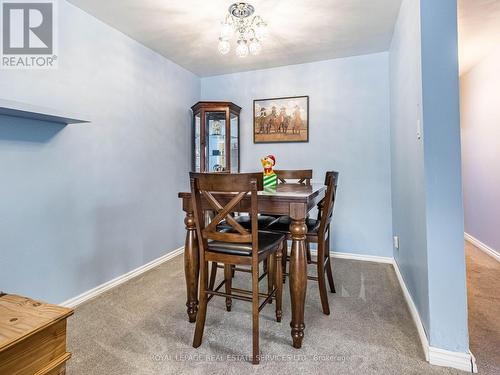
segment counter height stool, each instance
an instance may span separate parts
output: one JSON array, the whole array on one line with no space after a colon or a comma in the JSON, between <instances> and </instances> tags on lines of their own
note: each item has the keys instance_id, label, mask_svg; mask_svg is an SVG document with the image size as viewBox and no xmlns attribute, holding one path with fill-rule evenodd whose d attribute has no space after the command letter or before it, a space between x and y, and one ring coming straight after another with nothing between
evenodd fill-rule
<instances>
[{"instance_id":1,"label":"counter height stool","mask_svg":"<svg viewBox=\"0 0 500 375\"><path fill-rule=\"evenodd\" d=\"M307 169L305 170L274 170L278 179L278 183L292 183L292 181L299 184L310 185L313 174L313 169ZM258 217L258 228L261 230L269 227L280 219L280 216L275 216L259 214ZM251 215L240 215L235 218L238 223L246 229L250 229L251 219ZM217 265L213 265L210 280L210 285L214 285L217 269ZM307 250L307 262L311 264L311 253L308 245ZM219 229L228 228L228 224L224 221L219 225ZM286 262L286 258L287 254L284 254L282 262ZM267 263L265 260L264 265L264 270L267 270Z\"/></svg>"},{"instance_id":2,"label":"counter height stool","mask_svg":"<svg viewBox=\"0 0 500 375\"><path fill-rule=\"evenodd\" d=\"M193 344L195 348L201 346L207 310L207 305L214 295L226 297L226 310L231 311L232 298L252 302L253 364L259 364L259 313L271 299L276 298L275 311L277 321L281 322L282 292L282 250L285 236L280 233L259 231L257 222L258 202L257 191L263 189L262 178L256 178L256 174L222 174L216 175L190 172L193 211L195 216L196 228L199 243L200 261L200 299ZM249 265L252 276L252 290L232 288L232 266ZM250 230L244 228L231 215L242 200L250 193L250 213L252 218ZM224 280L216 287L209 283L208 274L208 261L224 265ZM267 274L273 288L268 288L268 293L259 293L259 283ZM206 202L214 212L214 216L206 225L202 199ZM259 263L268 259L267 271L259 276ZM223 219L231 228L221 230L217 227ZM225 293L218 291L225 285Z\"/></svg>"},{"instance_id":3,"label":"counter height stool","mask_svg":"<svg viewBox=\"0 0 500 375\"><path fill-rule=\"evenodd\" d=\"M303 184L310 185L313 171L309 169L310 170L275 170L279 183L287 183L287 180L296 180L298 184ZM260 230L267 227L274 223L279 217L262 214L258 214L258 224ZM250 229L251 223L251 215L240 215L235 218L240 225L246 229ZM228 224L224 221L219 225L219 229L227 228Z\"/></svg>"},{"instance_id":4,"label":"counter height stool","mask_svg":"<svg viewBox=\"0 0 500 375\"><path fill-rule=\"evenodd\" d=\"M329 315L330 313L326 286L325 273L326 273L331 293L335 293L335 289L331 267L330 248L331 223L332 219L338 181L339 172L334 171L328 171L325 177L326 192L325 197L318 205L318 219L306 219L307 231L307 250L309 253L309 243L317 243L318 247L317 254L317 261L309 263L317 264L317 276L308 276L309 280L318 281L322 309L324 314ZM286 234L288 239L290 236L289 228L292 220L287 216L283 216L278 220L265 229L281 233ZM283 283L286 275L287 248L285 247L283 251Z\"/></svg>"},{"instance_id":5,"label":"counter height stool","mask_svg":"<svg viewBox=\"0 0 500 375\"><path fill-rule=\"evenodd\" d=\"M275 170L279 183L293 183L289 180L292 180L296 183L301 184L310 185L313 175L313 169L307 169L305 170ZM307 245L306 254L308 264L312 263L311 262L311 258L310 247ZM273 224L278 222L279 219L287 221L288 216L283 217L275 217L276 219L269 224L266 228ZM283 261L285 264L287 259L287 254L284 252ZM290 223L288 221L288 228Z\"/></svg>"},{"instance_id":6,"label":"counter height stool","mask_svg":"<svg viewBox=\"0 0 500 375\"><path fill-rule=\"evenodd\" d=\"M274 170L277 176L280 183L290 183L290 180L293 180L300 184L310 185L312 180L313 172L311 168L306 170Z\"/></svg>"}]
</instances>

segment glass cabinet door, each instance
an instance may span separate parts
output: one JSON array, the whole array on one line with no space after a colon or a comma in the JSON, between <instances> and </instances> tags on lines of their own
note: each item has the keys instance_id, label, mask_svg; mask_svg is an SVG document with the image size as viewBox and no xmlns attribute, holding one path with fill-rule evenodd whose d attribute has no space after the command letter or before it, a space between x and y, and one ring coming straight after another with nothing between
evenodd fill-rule
<instances>
[{"instance_id":1,"label":"glass cabinet door","mask_svg":"<svg viewBox=\"0 0 500 375\"><path fill-rule=\"evenodd\" d=\"M206 172L222 172L227 169L226 160L226 112L205 112L205 123L206 145Z\"/></svg>"},{"instance_id":2,"label":"glass cabinet door","mask_svg":"<svg viewBox=\"0 0 500 375\"><path fill-rule=\"evenodd\" d=\"M230 102L200 101L191 107L193 115L192 120L192 148L191 146L192 155L191 162L193 171L202 173L213 172L227 172L235 173L239 172L240 163L239 160L239 119L241 108L235 104Z\"/></svg>"},{"instance_id":3,"label":"glass cabinet door","mask_svg":"<svg viewBox=\"0 0 500 375\"><path fill-rule=\"evenodd\" d=\"M200 113L197 113L194 118L194 130L193 134L194 140L194 151L193 149L194 155L194 171L196 172L200 172L201 170L201 155L202 151L201 146L201 118Z\"/></svg>"},{"instance_id":4,"label":"glass cabinet door","mask_svg":"<svg viewBox=\"0 0 500 375\"><path fill-rule=\"evenodd\" d=\"M238 135L239 129L239 117L236 113L231 113L230 116L230 170L231 173L237 173L239 170L239 133Z\"/></svg>"}]
</instances>

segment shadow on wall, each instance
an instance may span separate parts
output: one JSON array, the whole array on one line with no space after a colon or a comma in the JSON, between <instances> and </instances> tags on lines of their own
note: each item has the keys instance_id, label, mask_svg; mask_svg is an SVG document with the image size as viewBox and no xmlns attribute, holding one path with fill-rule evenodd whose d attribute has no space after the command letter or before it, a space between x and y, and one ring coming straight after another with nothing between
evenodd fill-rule
<instances>
[{"instance_id":1,"label":"shadow on wall","mask_svg":"<svg viewBox=\"0 0 500 375\"><path fill-rule=\"evenodd\" d=\"M66 124L62 124L51 122L36 120L0 115L0 142L5 141L35 143L47 143L52 139L62 130L66 127Z\"/></svg>"}]
</instances>

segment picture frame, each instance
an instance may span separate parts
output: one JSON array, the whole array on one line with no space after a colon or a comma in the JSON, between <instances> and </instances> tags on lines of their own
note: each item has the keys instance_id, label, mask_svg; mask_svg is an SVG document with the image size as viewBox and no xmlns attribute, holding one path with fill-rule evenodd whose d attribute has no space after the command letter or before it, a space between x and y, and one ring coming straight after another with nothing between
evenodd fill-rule
<instances>
[{"instance_id":1,"label":"picture frame","mask_svg":"<svg viewBox=\"0 0 500 375\"><path fill-rule=\"evenodd\" d=\"M281 97L261 99L255 99L253 102L253 133L254 143L284 143L309 142L309 96L290 96L288 97Z\"/></svg>"}]
</instances>

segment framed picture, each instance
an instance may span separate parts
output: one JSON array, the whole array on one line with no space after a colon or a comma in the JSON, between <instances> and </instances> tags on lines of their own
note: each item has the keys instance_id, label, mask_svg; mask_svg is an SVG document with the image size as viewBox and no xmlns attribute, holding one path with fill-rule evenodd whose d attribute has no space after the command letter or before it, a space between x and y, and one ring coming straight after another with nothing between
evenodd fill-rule
<instances>
[{"instance_id":1,"label":"framed picture","mask_svg":"<svg viewBox=\"0 0 500 375\"><path fill-rule=\"evenodd\" d=\"M297 96L295 97L286 97L254 100L253 109L254 143L272 143L295 142L308 142L309 138L309 96Z\"/></svg>"}]
</instances>

